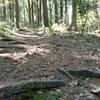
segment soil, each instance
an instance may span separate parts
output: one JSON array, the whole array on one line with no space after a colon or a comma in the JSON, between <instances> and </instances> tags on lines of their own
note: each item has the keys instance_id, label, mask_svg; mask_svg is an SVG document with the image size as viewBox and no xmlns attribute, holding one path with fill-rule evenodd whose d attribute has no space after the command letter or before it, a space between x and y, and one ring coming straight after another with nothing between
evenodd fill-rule
<instances>
[{"instance_id":1,"label":"soil","mask_svg":"<svg viewBox=\"0 0 100 100\"><path fill-rule=\"evenodd\" d=\"M15 82L23 80L38 79L60 79L65 81L66 85L66 86L59 88L61 89L56 89L63 92L64 94L64 96L59 100L100 100L100 98L94 99L86 90L88 91L90 89L90 85L92 84L95 85L100 86L100 79L86 79L83 88L78 86L72 85L72 80L68 79L68 78L63 76L62 74L57 71L57 68L74 69L84 69L96 71L100 71L100 47L96 46L96 44L91 42L68 39L67 36L71 34L64 33L66 34L64 34L51 36L52 37L35 35L34 36L29 34L23 34L17 33L16 35L14 34L12 40L0 40L0 86L5 85L9 83ZM87 98L89 97L90 95L90 98Z\"/></svg>"}]
</instances>

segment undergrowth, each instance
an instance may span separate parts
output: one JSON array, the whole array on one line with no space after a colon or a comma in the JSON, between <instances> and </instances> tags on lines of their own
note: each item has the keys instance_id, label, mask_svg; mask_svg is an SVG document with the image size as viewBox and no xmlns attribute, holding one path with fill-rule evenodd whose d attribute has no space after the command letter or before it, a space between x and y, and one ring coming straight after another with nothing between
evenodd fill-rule
<instances>
[{"instance_id":1,"label":"undergrowth","mask_svg":"<svg viewBox=\"0 0 100 100\"><path fill-rule=\"evenodd\" d=\"M0 37L4 38L9 36L9 32L10 33L12 29L11 26L4 22L0 22Z\"/></svg>"},{"instance_id":2,"label":"undergrowth","mask_svg":"<svg viewBox=\"0 0 100 100\"><path fill-rule=\"evenodd\" d=\"M93 42L100 46L100 37L96 36L97 35L87 34L74 34L76 35L71 35L67 37L68 39L81 40L88 42Z\"/></svg>"},{"instance_id":3,"label":"undergrowth","mask_svg":"<svg viewBox=\"0 0 100 100\"><path fill-rule=\"evenodd\" d=\"M62 92L58 92L50 91L44 90L46 91L40 91L34 92L30 91L29 93L25 94L24 94L17 96L17 99L15 100L57 100L64 94Z\"/></svg>"}]
</instances>

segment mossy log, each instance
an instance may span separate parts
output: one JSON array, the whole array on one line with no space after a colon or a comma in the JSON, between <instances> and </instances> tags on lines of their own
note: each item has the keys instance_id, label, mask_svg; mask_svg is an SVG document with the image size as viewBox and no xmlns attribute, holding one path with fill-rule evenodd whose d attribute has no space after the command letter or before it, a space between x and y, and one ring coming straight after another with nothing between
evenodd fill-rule
<instances>
[{"instance_id":1,"label":"mossy log","mask_svg":"<svg viewBox=\"0 0 100 100\"><path fill-rule=\"evenodd\" d=\"M35 90L41 89L45 89L56 88L60 86L64 86L65 85L64 81L60 80L28 80L30 81L25 81L9 84L11 85L4 86L0 88L0 100L2 100L2 98L6 98L9 97L23 93Z\"/></svg>"}]
</instances>

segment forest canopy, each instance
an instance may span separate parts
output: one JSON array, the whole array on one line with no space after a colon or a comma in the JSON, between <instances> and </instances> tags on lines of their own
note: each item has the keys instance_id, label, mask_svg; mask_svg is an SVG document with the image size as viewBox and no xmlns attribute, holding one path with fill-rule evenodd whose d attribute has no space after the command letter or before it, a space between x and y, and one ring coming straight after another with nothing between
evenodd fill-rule
<instances>
[{"instance_id":1,"label":"forest canopy","mask_svg":"<svg viewBox=\"0 0 100 100\"><path fill-rule=\"evenodd\" d=\"M56 26L60 24L61 24L66 27L66 30L83 31L89 32L93 32L100 29L100 1L98 0L0 0L0 22L4 22L8 23L11 27L14 27L19 29L25 27L31 27L29 28L44 27L42 26L49 27L54 26L56 23Z\"/></svg>"}]
</instances>

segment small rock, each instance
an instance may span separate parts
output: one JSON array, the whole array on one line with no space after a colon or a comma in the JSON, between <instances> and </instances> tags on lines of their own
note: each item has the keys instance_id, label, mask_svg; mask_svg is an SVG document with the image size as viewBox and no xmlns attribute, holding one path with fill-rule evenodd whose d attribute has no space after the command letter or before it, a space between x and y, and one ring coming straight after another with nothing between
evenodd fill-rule
<instances>
[{"instance_id":1,"label":"small rock","mask_svg":"<svg viewBox=\"0 0 100 100\"><path fill-rule=\"evenodd\" d=\"M55 79L55 77L53 76L49 76L48 79Z\"/></svg>"},{"instance_id":2,"label":"small rock","mask_svg":"<svg viewBox=\"0 0 100 100\"><path fill-rule=\"evenodd\" d=\"M46 71L46 68L42 68L43 71Z\"/></svg>"}]
</instances>

